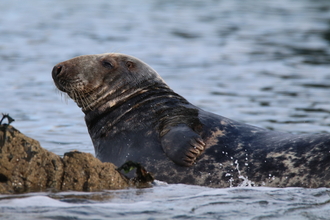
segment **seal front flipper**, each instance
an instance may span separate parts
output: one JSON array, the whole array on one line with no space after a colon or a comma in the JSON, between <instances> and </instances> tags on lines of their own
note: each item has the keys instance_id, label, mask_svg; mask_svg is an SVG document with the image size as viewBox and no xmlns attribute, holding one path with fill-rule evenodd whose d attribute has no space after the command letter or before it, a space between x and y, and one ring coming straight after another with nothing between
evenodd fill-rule
<instances>
[{"instance_id":1,"label":"seal front flipper","mask_svg":"<svg viewBox=\"0 0 330 220\"><path fill-rule=\"evenodd\" d=\"M185 124L181 124L171 128L161 139L161 144L164 151L167 156L174 162L179 165L184 166L192 166L196 159L203 153L205 148L205 144L201 137L195 132Z\"/></svg>"}]
</instances>

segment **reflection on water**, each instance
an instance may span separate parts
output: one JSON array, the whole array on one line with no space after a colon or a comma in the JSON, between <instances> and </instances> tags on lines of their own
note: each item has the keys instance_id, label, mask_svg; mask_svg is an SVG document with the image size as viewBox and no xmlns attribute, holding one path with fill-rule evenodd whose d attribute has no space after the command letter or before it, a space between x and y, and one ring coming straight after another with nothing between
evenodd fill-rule
<instances>
[{"instance_id":1,"label":"reflection on water","mask_svg":"<svg viewBox=\"0 0 330 220\"><path fill-rule=\"evenodd\" d=\"M67 151L75 149L93 153L93 148L81 112L72 101L62 97L53 84L50 73L54 64L78 55L111 52L127 53L143 60L155 68L174 90L198 106L224 116L267 128L297 133L314 132L329 132L330 62L330 2L326 0L315 1L311 0L291 1L287 0L269 1L257 0L235 1L226 0L218 1L168 1L156 0L126 1L86 0L32 1L4 0L0 2L0 86L1 92L0 111L11 115L15 120L14 125L24 133L40 141L42 146L60 155ZM150 203L138 203L143 207L152 207L134 211L129 215L127 209L133 208L119 205L109 198L106 206L122 207L122 212L114 216L137 216L141 218L161 213L168 217L185 218L218 216L227 219L241 216L270 219L287 214L307 219L315 219L319 216L326 216L327 199L317 202L318 190L295 190L291 200L308 201L300 206L290 206L286 199L285 191L267 191L268 197L259 198L264 192L258 189L247 195L243 192L237 197L230 191L219 191L227 195L224 204L216 197L205 196L205 203L198 198L190 197L187 207L185 197L174 185L173 192L178 195L173 206L164 204L163 195L149 194L165 207L164 211ZM90 216L109 217L107 208L100 208L92 202L85 204L86 199L81 197L61 198L62 194L48 199L58 204L78 203L77 208L62 209L67 216L77 215L86 219ZM9 199L13 205L23 207L41 198L37 195L15 200ZM55 203L53 208L31 209L33 213L55 210L52 219L60 219ZM25 208L11 208L2 209L4 213L27 212ZM133 196L129 195L119 202L129 203ZM328 191L324 190L321 198L328 198ZM237 211L237 205L241 206L243 211ZM207 193L212 189L203 188ZM140 197L134 197L138 202Z\"/></svg>"}]
</instances>

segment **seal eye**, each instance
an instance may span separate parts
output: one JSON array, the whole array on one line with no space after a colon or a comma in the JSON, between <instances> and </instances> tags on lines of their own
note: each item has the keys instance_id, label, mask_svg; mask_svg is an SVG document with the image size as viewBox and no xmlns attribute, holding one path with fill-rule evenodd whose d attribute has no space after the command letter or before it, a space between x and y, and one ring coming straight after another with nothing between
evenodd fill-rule
<instances>
[{"instance_id":1,"label":"seal eye","mask_svg":"<svg viewBox=\"0 0 330 220\"><path fill-rule=\"evenodd\" d=\"M113 68L113 66L109 61L103 60L102 63L103 66L107 68Z\"/></svg>"}]
</instances>

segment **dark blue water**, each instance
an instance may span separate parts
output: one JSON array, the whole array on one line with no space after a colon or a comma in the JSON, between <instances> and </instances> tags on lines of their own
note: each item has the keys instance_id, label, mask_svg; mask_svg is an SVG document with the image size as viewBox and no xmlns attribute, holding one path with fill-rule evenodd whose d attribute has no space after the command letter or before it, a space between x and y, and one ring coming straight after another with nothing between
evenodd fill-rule
<instances>
[{"instance_id":1,"label":"dark blue water","mask_svg":"<svg viewBox=\"0 0 330 220\"><path fill-rule=\"evenodd\" d=\"M137 57L151 65L175 91L199 107L233 119L267 128L295 133L317 133L330 131L330 1L324 0L281 0L273 1L253 0L237 1L227 0L193 1L131 0L124 1L50 0L32 0L28 1L2 0L0 4L0 112L8 113L17 120L12 124L27 135L40 141L43 147L60 155L73 149L93 153L93 148L85 126L82 113L75 104L56 91L50 75L53 65L59 62L79 55L112 52L126 53ZM272 189L266 188L218 189L181 185L171 185L142 190L128 190L99 193L47 193L0 197L0 219L7 219L75 219L170 219L295 219L327 219L329 215L329 189Z\"/></svg>"}]
</instances>

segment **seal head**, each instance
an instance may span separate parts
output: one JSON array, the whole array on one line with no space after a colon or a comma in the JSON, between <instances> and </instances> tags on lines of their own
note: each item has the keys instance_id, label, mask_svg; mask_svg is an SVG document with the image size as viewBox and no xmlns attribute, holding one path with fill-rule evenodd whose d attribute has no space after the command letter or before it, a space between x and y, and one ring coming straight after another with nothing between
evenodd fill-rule
<instances>
[{"instance_id":1,"label":"seal head","mask_svg":"<svg viewBox=\"0 0 330 220\"><path fill-rule=\"evenodd\" d=\"M141 61L133 57L120 54L102 54L98 55L88 55L80 56L58 64L53 68L52 75L54 81L58 89L68 94L84 112L98 108L106 103L111 106L115 106L118 101L126 101L122 98L128 97L143 90L146 84L151 85L149 84L165 83L159 76L156 71Z\"/></svg>"}]
</instances>

